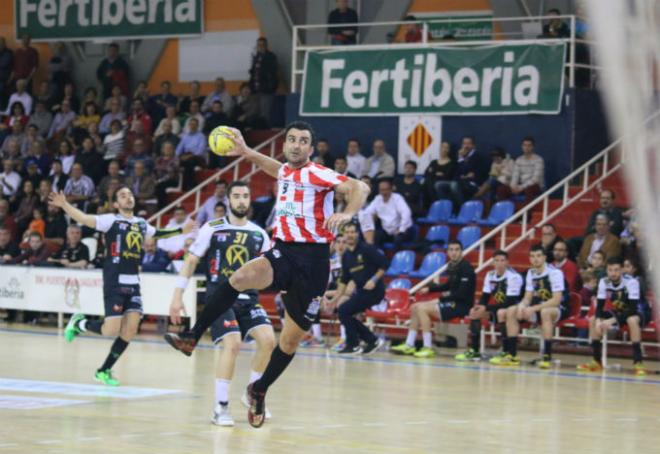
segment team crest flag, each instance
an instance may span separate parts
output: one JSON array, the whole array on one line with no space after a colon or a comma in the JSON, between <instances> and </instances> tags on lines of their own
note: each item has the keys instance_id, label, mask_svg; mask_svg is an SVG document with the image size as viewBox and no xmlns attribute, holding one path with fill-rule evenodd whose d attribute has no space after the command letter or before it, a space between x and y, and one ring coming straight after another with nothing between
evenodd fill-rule
<instances>
[{"instance_id":1,"label":"team crest flag","mask_svg":"<svg viewBox=\"0 0 660 454\"><path fill-rule=\"evenodd\" d=\"M403 173L405 161L411 160L417 163L417 173L422 175L431 162L439 157L440 150L442 117L437 115L406 115L399 117L399 135L398 158L397 173Z\"/></svg>"}]
</instances>

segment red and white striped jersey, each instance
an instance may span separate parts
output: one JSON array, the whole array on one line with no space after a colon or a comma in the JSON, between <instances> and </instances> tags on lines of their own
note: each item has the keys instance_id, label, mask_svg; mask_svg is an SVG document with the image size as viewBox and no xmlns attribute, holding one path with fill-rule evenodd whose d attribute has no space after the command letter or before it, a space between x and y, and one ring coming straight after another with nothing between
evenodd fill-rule
<instances>
[{"instance_id":1,"label":"red and white striped jersey","mask_svg":"<svg viewBox=\"0 0 660 454\"><path fill-rule=\"evenodd\" d=\"M323 227L324 222L333 214L334 187L347 180L348 178L318 164L310 162L303 167L294 170L286 164L280 167L278 178L278 193L276 201L273 238L285 242L314 243L330 243L334 237L333 233Z\"/></svg>"}]
</instances>

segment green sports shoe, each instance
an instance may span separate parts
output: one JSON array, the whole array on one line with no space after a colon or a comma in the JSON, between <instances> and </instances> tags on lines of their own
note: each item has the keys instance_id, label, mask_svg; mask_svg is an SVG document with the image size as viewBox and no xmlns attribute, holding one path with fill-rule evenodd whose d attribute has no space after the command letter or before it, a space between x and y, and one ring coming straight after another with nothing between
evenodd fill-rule
<instances>
[{"instance_id":1,"label":"green sports shoe","mask_svg":"<svg viewBox=\"0 0 660 454\"><path fill-rule=\"evenodd\" d=\"M406 343L403 343L396 346L390 348L390 351L397 354L406 355L413 355L417 352L414 346L407 345Z\"/></svg>"},{"instance_id":2,"label":"green sports shoe","mask_svg":"<svg viewBox=\"0 0 660 454\"><path fill-rule=\"evenodd\" d=\"M85 319L85 316L82 314L74 314L71 318L65 328L64 333L64 337L67 342L72 342L74 338L82 332L78 326L79 322Z\"/></svg>"},{"instance_id":3,"label":"green sports shoe","mask_svg":"<svg viewBox=\"0 0 660 454\"><path fill-rule=\"evenodd\" d=\"M119 386L119 381L112 377L112 371L108 369L104 371L97 371L95 375L95 380L100 382L108 386Z\"/></svg>"},{"instance_id":4,"label":"green sports shoe","mask_svg":"<svg viewBox=\"0 0 660 454\"><path fill-rule=\"evenodd\" d=\"M481 358L480 352L471 348L466 351L466 352L455 355L454 358L457 361L462 361L460 362L469 361L479 361Z\"/></svg>"},{"instance_id":5,"label":"green sports shoe","mask_svg":"<svg viewBox=\"0 0 660 454\"><path fill-rule=\"evenodd\" d=\"M552 366L552 361L550 357L546 355L545 354L541 360L537 362L537 366L541 369L550 369Z\"/></svg>"},{"instance_id":6,"label":"green sports shoe","mask_svg":"<svg viewBox=\"0 0 660 454\"><path fill-rule=\"evenodd\" d=\"M413 356L417 358L432 358L436 356L436 355L435 351L431 348L427 347L422 347L419 351L415 352Z\"/></svg>"},{"instance_id":7,"label":"green sports shoe","mask_svg":"<svg viewBox=\"0 0 660 454\"><path fill-rule=\"evenodd\" d=\"M503 365L503 364L507 358L507 353L502 351L503 352L501 352L494 356L489 360L490 364L497 365Z\"/></svg>"}]
</instances>

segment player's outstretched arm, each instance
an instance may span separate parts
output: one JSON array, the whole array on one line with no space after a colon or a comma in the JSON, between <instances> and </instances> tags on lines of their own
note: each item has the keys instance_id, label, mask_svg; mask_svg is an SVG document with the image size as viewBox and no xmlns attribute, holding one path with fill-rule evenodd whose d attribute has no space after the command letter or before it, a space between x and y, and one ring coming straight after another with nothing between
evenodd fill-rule
<instances>
[{"instance_id":1,"label":"player's outstretched arm","mask_svg":"<svg viewBox=\"0 0 660 454\"><path fill-rule=\"evenodd\" d=\"M189 280L197 266L199 262L199 258L193 254L189 253L184 261L184 263L176 279L176 285L170 306L169 311L171 322L177 325L181 323L181 316L187 316L183 302L183 295Z\"/></svg>"},{"instance_id":2,"label":"player's outstretched arm","mask_svg":"<svg viewBox=\"0 0 660 454\"><path fill-rule=\"evenodd\" d=\"M153 237L156 239L164 239L176 236L182 234L187 234L193 231L197 226L196 222L191 219L181 228L160 229L156 229Z\"/></svg>"},{"instance_id":3,"label":"player's outstretched arm","mask_svg":"<svg viewBox=\"0 0 660 454\"><path fill-rule=\"evenodd\" d=\"M277 178L282 163L247 146L240 131L234 128L228 128L233 132L234 136L232 139L235 144L234 148L228 152L227 156L244 156L249 160L259 167L265 172L271 176Z\"/></svg>"},{"instance_id":4,"label":"player's outstretched arm","mask_svg":"<svg viewBox=\"0 0 660 454\"><path fill-rule=\"evenodd\" d=\"M344 224L350 221L364 205L370 192L369 187L364 183L353 178L349 178L335 187L335 191L343 193L347 202L346 207L342 213L335 213L326 220L324 227L330 230L334 230L338 229Z\"/></svg>"},{"instance_id":5,"label":"player's outstretched arm","mask_svg":"<svg viewBox=\"0 0 660 454\"><path fill-rule=\"evenodd\" d=\"M66 197L62 191L58 193L52 191L48 199L50 205L59 207L75 221L88 227L96 230L96 217L93 215L86 214L69 203L66 199Z\"/></svg>"}]
</instances>

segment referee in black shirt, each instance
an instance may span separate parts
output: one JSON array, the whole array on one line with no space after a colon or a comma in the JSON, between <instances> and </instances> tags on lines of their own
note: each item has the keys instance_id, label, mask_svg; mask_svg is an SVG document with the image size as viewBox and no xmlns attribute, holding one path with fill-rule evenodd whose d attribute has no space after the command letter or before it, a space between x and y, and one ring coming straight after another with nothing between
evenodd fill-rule
<instances>
[{"instance_id":1,"label":"referee in black shirt","mask_svg":"<svg viewBox=\"0 0 660 454\"><path fill-rule=\"evenodd\" d=\"M382 278L387 267L387 258L374 247L364 242L359 242L359 233L357 225L350 223L343 228L347 244L347 248L342 257L342 273L335 296L329 301L329 306L334 306L343 294L351 295L349 299L338 307L339 318L346 331L346 347L337 353L344 354L370 354L382 346L382 340L377 337L361 322L353 316L381 302L385 294L385 286ZM364 341L366 345L360 348L360 340Z\"/></svg>"}]
</instances>

